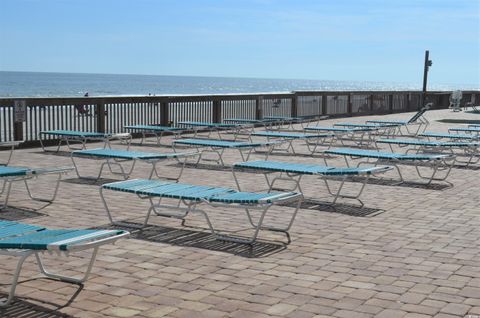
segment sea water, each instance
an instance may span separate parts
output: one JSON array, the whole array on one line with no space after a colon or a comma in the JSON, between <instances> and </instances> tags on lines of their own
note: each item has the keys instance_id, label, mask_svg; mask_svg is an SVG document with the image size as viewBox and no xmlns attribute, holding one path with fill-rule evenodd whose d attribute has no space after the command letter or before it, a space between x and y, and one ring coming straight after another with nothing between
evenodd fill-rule
<instances>
[{"instance_id":1,"label":"sea water","mask_svg":"<svg viewBox=\"0 0 480 318\"><path fill-rule=\"evenodd\" d=\"M319 80L277 79L185 76L141 75L63 73L23 72L12 72L0 71L0 97L79 97L88 92L90 96L155 95L208 94L229 94L275 92L285 92L307 90L335 91L344 90L421 90L421 84L411 83L375 82L347 81ZM429 90L479 89L473 85L455 85L430 85Z\"/></svg>"}]
</instances>

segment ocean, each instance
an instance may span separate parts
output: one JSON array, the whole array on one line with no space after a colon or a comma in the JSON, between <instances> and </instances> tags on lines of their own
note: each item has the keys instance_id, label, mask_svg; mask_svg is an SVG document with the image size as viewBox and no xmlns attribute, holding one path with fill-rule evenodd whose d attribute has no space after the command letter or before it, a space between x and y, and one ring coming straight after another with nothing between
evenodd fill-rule
<instances>
[{"instance_id":1,"label":"ocean","mask_svg":"<svg viewBox=\"0 0 480 318\"><path fill-rule=\"evenodd\" d=\"M211 94L228 94L274 92L285 92L307 90L328 90L333 91L350 90L421 90L421 83L366 82L356 81L312 80L288 79L271 79L187 76L101 74L65 73L23 72L14 72L0 71L0 97L79 97L88 92L90 96L158 95ZM430 85L429 90L452 90L459 89L466 90L480 89L474 85L464 85L446 84L444 85Z\"/></svg>"}]
</instances>

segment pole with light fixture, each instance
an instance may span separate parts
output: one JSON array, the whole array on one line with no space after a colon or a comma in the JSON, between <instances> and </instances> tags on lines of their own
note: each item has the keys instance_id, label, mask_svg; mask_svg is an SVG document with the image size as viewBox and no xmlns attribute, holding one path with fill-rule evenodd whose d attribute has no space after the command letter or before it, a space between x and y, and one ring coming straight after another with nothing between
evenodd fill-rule
<instances>
[{"instance_id":1,"label":"pole with light fixture","mask_svg":"<svg viewBox=\"0 0 480 318\"><path fill-rule=\"evenodd\" d=\"M432 60L429 59L429 50L426 50L425 53L424 71L423 80L422 100L421 108L422 107L425 105L426 99L427 86L428 72L430 66L431 68L432 64Z\"/></svg>"}]
</instances>

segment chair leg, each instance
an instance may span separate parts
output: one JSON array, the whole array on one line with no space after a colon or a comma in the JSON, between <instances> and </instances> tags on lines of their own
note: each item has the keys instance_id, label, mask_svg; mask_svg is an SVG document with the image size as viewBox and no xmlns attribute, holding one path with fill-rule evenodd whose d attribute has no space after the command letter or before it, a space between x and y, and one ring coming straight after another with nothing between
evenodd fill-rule
<instances>
[{"instance_id":1,"label":"chair leg","mask_svg":"<svg viewBox=\"0 0 480 318\"><path fill-rule=\"evenodd\" d=\"M29 196L32 200L43 202L53 202L55 199L57 195L60 184L61 178L62 173L58 173L58 176L55 188L53 194L51 198L43 199L45 198L35 197L33 194L28 185L27 179L24 179L24 183L27 190L27 192Z\"/></svg>"},{"instance_id":2,"label":"chair leg","mask_svg":"<svg viewBox=\"0 0 480 318\"><path fill-rule=\"evenodd\" d=\"M40 272L44 275L49 278L56 279L67 282L72 283L81 284L87 280L90 274L94 264L97 254L99 248L97 245L93 250L89 263L86 270L81 278L77 278L58 274L47 271L39 253L35 253Z\"/></svg>"},{"instance_id":3,"label":"chair leg","mask_svg":"<svg viewBox=\"0 0 480 318\"><path fill-rule=\"evenodd\" d=\"M6 187L5 198L5 200L3 204L4 205L0 205L0 210L2 210L8 206L8 202L11 189L12 183L12 181L5 180L3 185L1 195L5 190Z\"/></svg>"},{"instance_id":4,"label":"chair leg","mask_svg":"<svg viewBox=\"0 0 480 318\"><path fill-rule=\"evenodd\" d=\"M32 254L32 252L27 252L21 256L17 264L17 265L13 278L9 293L7 299L3 301L0 301L0 308L8 306L10 304L14 297L16 288L22 267L23 264L26 258Z\"/></svg>"}]
</instances>

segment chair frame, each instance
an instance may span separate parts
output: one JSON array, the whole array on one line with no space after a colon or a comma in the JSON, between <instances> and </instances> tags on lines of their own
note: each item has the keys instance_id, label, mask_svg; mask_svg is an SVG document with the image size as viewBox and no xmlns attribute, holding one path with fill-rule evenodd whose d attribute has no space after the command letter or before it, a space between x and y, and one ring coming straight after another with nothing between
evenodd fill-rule
<instances>
[{"instance_id":1,"label":"chair frame","mask_svg":"<svg viewBox=\"0 0 480 318\"><path fill-rule=\"evenodd\" d=\"M152 136L155 137L157 145L162 145L161 142L162 137L166 134L172 134L174 137L174 139L178 139L179 137L185 130L180 128L160 126L150 125L133 125L129 126L124 126L124 129L136 131L142 133L142 138L140 144L142 145L147 142L148 136Z\"/></svg>"},{"instance_id":2,"label":"chair frame","mask_svg":"<svg viewBox=\"0 0 480 318\"><path fill-rule=\"evenodd\" d=\"M352 162L356 160L363 159L366 161L359 161L355 167L359 167L362 165L370 165L377 166L386 165L394 167L398 174L399 178L398 184L406 183L400 168L401 165L413 165L419 178L423 180L427 180L423 185L429 185L434 181L444 182L453 187L453 184L446 180L450 173L455 161L455 155L447 154L443 154L435 156L430 154L431 159L419 160L409 159L405 159L400 156L407 156L405 155L401 155L396 158L389 156L385 156L380 152L374 155L375 151L370 151L371 155L355 153L336 153L335 150L325 150L323 153L343 156L347 167L352 166L347 158L349 157ZM421 166L429 169L432 171L430 175L425 175L420 169ZM445 174L440 177L436 177L438 172L442 172ZM325 165L328 165L326 156L324 158ZM420 165L419 161L421 161L425 164ZM429 156L427 153L425 156Z\"/></svg>"},{"instance_id":3,"label":"chair frame","mask_svg":"<svg viewBox=\"0 0 480 318\"><path fill-rule=\"evenodd\" d=\"M150 217L153 213L158 216L180 219L182 221L181 226L185 225L186 218L189 214L200 213L205 219L210 233L218 240L251 245L257 241L260 230L266 230L283 233L287 238L287 245L291 242L289 231L297 214L303 199L303 195L299 193L292 193L288 196L278 199L273 202L261 201L255 204L229 203L216 202L212 201L207 198L194 198L196 199L158 195L147 195L142 189L133 191L108 189L112 191L120 191L135 194L138 198L149 201L150 205L143 223L139 228L145 228L148 224ZM215 229L206 211L199 206L206 205L212 208L227 208L244 209L250 225L255 231L250 238L246 238L222 234L219 230ZM296 201L296 207L285 227L281 227L268 225L264 225L264 219L269 209L276 204L283 204ZM104 191L111 184L105 184L100 187L100 195L106 211L109 220L111 224L123 224L114 220L113 215L105 197ZM177 200L177 204L162 204L162 199L168 199ZM252 215L251 210L259 210L260 214L256 222ZM153 202L156 197L159 202ZM234 191L229 189L224 189Z\"/></svg>"},{"instance_id":4,"label":"chair frame","mask_svg":"<svg viewBox=\"0 0 480 318\"><path fill-rule=\"evenodd\" d=\"M59 152L62 144L64 141L70 152L71 151L76 150L85 150L87 142L91 141L104 142L104 148L111 148L110 142L113 140L119 140L127 145L127 150L129 149L131 142L132 138L131 134L127 133L112 134L96 133L75 131L59 130L54 130L50 131L41 131L39 140L43 151L45 152L52 151L45 148L42 136L46 135L51 136L57 136L59 141L57 147L57 149L53 152ZM81 143L81 148L72 147L71 143Z\"/></svg>"},{"instance_id":5,"label":"chair frame","mask_svg":"<svg viewBox=\"0 0 480 318\"><path fill-rule=\"evenodd\" d=\"M319 177L324 183L328 192L333 198L332 205L335 205L339 198L356 200L362 208L365 204L360 198L371 175L388 171L394 169L390 167L374 167L377 169L361 174L329 174L328 172L322 173L316 173L300 172L298 169L289 171L286 169L279 170L271 168L261 168L257 167L253 168L246 167L241 164L234 164L232 167L232 171L238 190L241 191L240 181L235 170L245 172L251 172L263 174L270 191L274 189L275 182L280 181L286 181L295 184L292 188L281 190L294 191L298 190L300 193L304 193L301 184L302 177L307 176L312 176ZM345 182L352 178L358 176L362 177L362 183L355 195L349 194L342 194ZM335 189L331 182L331 181L340 182L340 184ZM270 179L268 175L274 175L274 177Z\"/></svg>"},{"instance_id":6,"label":"chair frame","mask_svg":"<svg viewBox=\"0 0 480 318\"><path fill-rule=\"evenodd\" d=\"M73 167L65 167L61 168L41 169L30 169L21 175L8 176L2 177L0 174L0 180L2 180L3 184L0 191L0 196L5 195L4 203L0 207L0 211L7 207L11 192L11 189L14 182L24 182L25 187L30 198L35 201L46 202L50 203L55 200L58 192L62 175L66 174L74 169ZM31 190L28 184L28 180L32 179L37 178L42 175L47 175L49 174L56 174L58 175L52 196L48 198L43 198L35 196Z\"/></svg>"},{"instance_id":7,"label":"chair frame","mask_svg":"<svg viewBox=\"0 0 480 318\"><path fill-rule=\"evenodd\" d=\"M115 243L118 239L130 236L128 232L123 233L89 242L76 245L71 245L67 251L55 250L60 255L69 256L69 254L85 250L92 249L92 252L87 266L80 278L48 271L41 256L48 251L44 250L16 249L0 249L0 255L15 257L19 258L13 275L12 281L7 298L3 301L0 301L0 308L4 308L11 304L15 296L15 292L23 265L26 259L32 255L34 255L40 272L44 277L74 284L83 284L88 278L91 273L100 246L109 243Z\"/></svg>"},{"instance_id":8,"label":"chair frame","mask_svg":"<svg viewBox=\"0 0 480 318\"><path fill-rule=\"evenodd\" d=\"M292 133L288 133L265 131L261 132L255 132L249 135L250 141L254 143L253 137L266 137L268 141L283 141L287 146L283 148L274 148L274 150L278 150L285 151L288 153L297 154L293 145L294 141L299 140L304 140L308 150L310 154L314 154L319 147L326 145L328 150L333 143L335 139L335 135L326 133L322 134L312 134ZM328 138L330 140L327 142Z\"/></svg>"},{"instance_id":9,"label":"chair frame","mask_svg":"<svg viewBox=\"0 0 480 318\"><path fill-rule=\"evenodd\" d=\"M23 142L19 141L9 141L7 142L0 142L0 148L6 147L10 147L10 149L9 154L6 161L2 163L0 163L0 166L5 165L3 166L7 166L10 162L13 156L14 151L16 146L20 145Z\"/></svg>"},{"instance_id":10,"label":"chair frame","mask_svg":"<svg viewBox=\"0 0 480 318\"><path fill-rule=\"evenodd\" d=\"M108 167L110 174L122 176L125 180L129 178L133 172L137 162L138 161L149 164L152 166L148 179L152 179L153 175L155 174L157 178L173 180L178 181L182 175L188 158L198 156L201 154L197 152L185 153L158 153L159 157L157 158L142 158L140 152L132 152L132 156L126 159L124 154L123 156L112 154L106 155L90 154L86 151L74 151L71 154L71 159L77 175L79 179L88 179L99 180L105 167ZM83 176L81 175L74 157L79 157L104 161L101 165L97 177ZM180 171L176 177L166 177L159 174L157 167L159 163L168 160L175 160L182 164ZM132 162L129 169L125 168L122 164L126 162ZM120 171L115 171L112 167L118 167ZM92 149L93 151L98 149Z\"/></svg>"}]
</instances>

